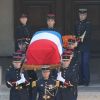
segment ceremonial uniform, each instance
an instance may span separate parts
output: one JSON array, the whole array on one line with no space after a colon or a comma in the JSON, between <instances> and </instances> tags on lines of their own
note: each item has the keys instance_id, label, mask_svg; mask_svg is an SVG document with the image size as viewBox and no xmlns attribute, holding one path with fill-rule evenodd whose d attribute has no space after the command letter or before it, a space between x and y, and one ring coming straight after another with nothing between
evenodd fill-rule
<instances>
[{"instance_id":1,"label":"ceremonial uniform","mask_svg":"<svg viewBox=\"0 0 100 100\"><path fill-rule=\"evenodd\" d=\"M55 90L56 82L56 81L52 79L45 80L43 79L38 79L40 80L36 81L36 83L33 82L33 100L36 100L37 94L38 92L39 94L39 96L37 100L55 100L56 88ZM37 85L34 86L35 83Z\"/></svg>"},{"instance_id":2,"label":"ceremonial uniform","mask_svg":"<svg viewBox=\"0 0 100 100\"><path fill-rule=\"evenodd\" d=\"M7 70L6 73L6 77L5 81L6 79L6 84L9 89L10 87L10 100L29 100L28 87L29 83L29 79L26 71L21 72L21 70L19 67L18 69L14 67L13 63ZM14 62L16 61L12 61L15 63L19 63L19 61ZM20 55L16 56L19 57L19 56Z\"/></svg>"},{"instance_id":3,"label":"ceremonial uniform","mask_svg":"<svg viewBox=\"0 0 100 100\"><path fill-rule=\"evenodd\" d=\"M55 100L56 91L57 87L56 89L57 85L57 81L56 81L49 77L48 79L42 78L36 81L34 81L32 82L33 92L33 100ZM37 97L37 93L38 93L38 97ZM39 98L37 99L35 98Z\"/></svg>"},{"instance_id":4,"label":"ceremonial uniform","mask_svg":"<svg viewBox=\"0 0 100 100\"><path fill-rule=\"evenodd\" d=\"M90 81L90 77L89 66L89 61L90 49L90 45L91 31L91 25L89 21L88 22L86 17L84 20L81 20L76 23L75 28L75 33L76 37L80 38L84 33L85 31L85 35L83 41L80 41L79 44L79 49L78 49L80 53L80 58L81 60L80 65L81 63L80 68L80 76L79 74L80 80L80 84L88 85ZM79 12L80 16L84 16L82 15L87 14L87 9L79 9Z\"/></svg>"},{"instance_id":5,"label":"ceremonial uniform","mask_svg":"<svg viewBox=\"0 0 100 100\"><path fill-rule=\"evenodd\" d=\"M23 24L19 25L16 29L16 35L17 39L26 38L31 38L31 29L30 25L21 25Z\"/></svg>"},{"instance_id":6,"label":"ceremonial uniform","mask_svg":"<svg viewBox=\"0 0 100 100\"><path fill-rule=\"evenodd\" d=\"M16 29L16 34L15 34L17 39L26 38L31 38L32 34L32 26L28 24L27 25L28 16L27 15L23 13L19 18L20 23L21 24L17 26ZM23 20L21 20L22 18ZM25 21L23 21L24 19ZM27 20L25 20L25 19L26 19Z\"/></svg>"},{"instance_id":7,"label":"ceremonial uniform","mask_svg":"<svg viewBox=\"0 0 100 100\"><path fill-rule=\"evenodd\" d=\"M78 77L78 73L77 64L73 65L70 65L68 69L64 68L61 69L61 74L62 72L61 76L66 80L65 83L60 83L59 91L58 92L57 96L57 100L77 100L77 89ZM70 86L70 82L71 84L73 86Z\"/></svg>"},{"instance_id":8,"label":"ceremonial uniform","mask_svg":"<svg viewBox=\"0 0 100 100\"><path fill-rule=\"evenodd\" d=\"M15 33L16 37L16 41L18 43L15 45L19 45L17 44L19 43L24 45L25 43L28 44L29 43L32 36L31 31L31 26L27 25L21 25L23 24L19 25L16 29L16 35Z\"/></svg>"},{"instance_id":9,"label":"ceremonial uniform","mask_svg":"<svg viewBox=\"0 0 100 100\"><path fill-rule=\"evenodd\" d=\"M20 21L20 25L17 26L16 29L15 35L16 39L16 46L18 46L18 43L22 43L22 44L26 42L30 42L30 40L33 34L32 30L32 26L28 24L27 25L27 20L28 18L26 14L22 14L19 19ZM23 20L22 21L21 23L21 19L24 19L25 20L26 18L26 24L23 23L22 24ZM19 47L16 47L16 51L18 48Z\"/></svg>"}]
</instances>

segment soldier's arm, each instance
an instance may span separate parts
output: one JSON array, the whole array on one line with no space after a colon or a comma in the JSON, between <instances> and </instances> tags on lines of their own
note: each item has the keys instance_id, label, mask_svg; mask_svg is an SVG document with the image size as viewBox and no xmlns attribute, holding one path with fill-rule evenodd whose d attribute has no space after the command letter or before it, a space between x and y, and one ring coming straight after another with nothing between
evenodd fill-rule
<instances>
[{"instance_id":1,"label":"soldier's arm","mask_svg":"<svg viewBox=\"0 0 100 100\"><path fill-rule=\"evenodd\" d=\"M72 80L73 74L72 69L73 71L72 65L72 61L68 69L66 70L65 79L64 85L68 87L71 86L73 86L74 85Z\"/></svg>"},{"instance_id":2,"label":"soldier's arm","mask_svg":"<svg viewBox=\"0 0 100 100\"><path fill-rule=\"evenodd\" d=\"M86 33L84 37L85 42L86 40L90 41L91 35L91 29L92 31L91 27L91 23L90 22L86 22L84 26L85 26L85 29Z\"/></svg>"},{"instance_id":3,"label":"soldier's arm","mask_svg":"<svg viewBox=\"0 0 100 100\"><path fill-rule=\"evenodd\" d=\"M11 76L10 73L10 69L7 69L6 72L5 78L6 86L9 88L13 87L13 85L11 81L10 80Z\"/></svg>"},{"instance_id":4,"label":"soldier's arm","mask_svg":"<svg viewBox=\"0 0 100 100\"><path fill-rule=\"evenodd\" d=\"M26 80L27 81L29 81L29 77L27 71L24 71L23 73Z\"/></svg>"},{"instance_id":5,"label":"soldier's arm","mask_svg":"<svg viewBox=\"0 0 100 100\"><path fill-rule=\"evenodd\" d=\"M89 22L87 22L86 27L87 35L86 33L86 37L90 42L91 38L92 26L93 25Z\"/></svg>"},{"instance_id":6,"label":"soldier's arm","mask_svg":"<svg viewBox=\"0 0 100 100\"><path fill-rule=\"evenodd\" d=\"M20 34L22 34L21 31L21 27L19 26L16 27L16 32L15 33L16 39L20 39L21 38Z\"/></svg>"},{"instance_id":7,"label":"soldier's arm","mask_svg":"<svg viewBox=\"0 0 100 100\"><path fill-rule=\"evenodd\" d=\"M78 69L77 65L72 65L75 67L72 69L71 78L70 76L70 81L73 85L77 85L78 83Z\"/></svg>"}]
</instances>

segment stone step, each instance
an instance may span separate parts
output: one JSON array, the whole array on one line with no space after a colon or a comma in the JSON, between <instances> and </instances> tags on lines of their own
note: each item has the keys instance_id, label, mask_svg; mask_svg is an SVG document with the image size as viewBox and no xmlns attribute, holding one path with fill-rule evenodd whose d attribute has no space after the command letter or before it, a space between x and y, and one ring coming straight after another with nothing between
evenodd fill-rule
<instances>
[{"instance_id":1,"label":"stone step","mask_svg":"<svg viewBox=\"0 0 100 100\"><path fill-rule=\"evenodd\" d=\"M77 95L79 95L77 100L100 100L100 92L79 92L79 94Z\"/></svg>"},{"instance_id":2,"label":"stone step","mask_svg":"<svg viewBox=\"0 0 100 100\"><path fill-rule=\"evenodd\" d=\"M93 86L93 84L89 86L79 86L78 89L78 99L76 100L100 100L100 85L98 84L94 84Z\"/></svg>"},{"instance_id":3,"label":"stone step","mask_svg":"<svg viewBox=\"0 0 100 100\"><path fill-rule=\"evenodd\" d=\"M78 99L76 100L100 100L100 84L95 84L97 85L94 84L93 86L93 84L89 86L78 86ZM0 86L0 100L9 100L9 90L5 85L1 85L3 86Z\"/></svg>"},{"instance_id":4,"label":"stone step","mask_svg":"<svg viewBox=\"0 0 100 100\"><path fill-rule=\"evenodd\" d=\"M0 100L9 100L9 93L0 93Z\"/></svg>"},{"instance_id":5,"label":"stone step","mask_svg":"<svg viewBox=\"0 0 100 100\"><path fill-rule=\"evenodd\" d=\"M9 100L9 95L10 91L9 93L10 89L8 89L5 85L1 85L0 88L0 100Z\"/></svg>"}]
</instances>

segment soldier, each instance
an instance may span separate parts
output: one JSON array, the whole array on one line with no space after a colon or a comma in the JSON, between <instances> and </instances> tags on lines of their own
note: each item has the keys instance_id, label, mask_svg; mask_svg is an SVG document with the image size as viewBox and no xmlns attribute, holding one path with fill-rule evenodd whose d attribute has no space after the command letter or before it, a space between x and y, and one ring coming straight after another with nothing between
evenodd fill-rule
<instances>
[{"instance_id":1,"label":"soldier","mask_svg":"<svg viewBox=\"0 0 100 100\"><path fill-rule=\"evenodd\" d=\"M42 67L45 67L43 68L42 69L42 76L44 76L40 79L36 81L33 81L32 85L33 89L33 100L55 100L56 91L57 81L56 81L49 77L50 75L50 69L47 67L51 67L47 65ZM37 95L37 92L39 94L38 97L38 99L36 99Z\"/></svg>"},{"instance_id":2,"label":"soldier","mask_svg":"<svg viewBox=\"0 0 100 100\"><path fill-rule=\"evenodd\" d=\"M15 33L16 41L16 47L17 45L18 47L18 42L20 42L21 43L22 41L22 44L26 42L28 42L26 43L30 42L30 38L31 38L33 33L32 30L32 26L28 24L28 16L24 13L23 12L19 18L19 20L20 24L16 27L16 35ZM17 47L16 49L16 50L20 48Z\"/></svg>"},{"instance_id":3,"label":"soldier","mask_svg":"<svg viewBox=\"0 0 100 100\"><path fill-rule=\"evenodd\" d=\"M27 49L27 47L33 34L33 31L34 27L33 26L28 24L28 20L29 20L27 15L24 13L22 13L19 19L20 23L20 24L21 25L17 26L16 31L16 37L17 41L16 45L18 45L18 47L16 51L16 52L20 52L24 54L24 59L25 57L25 53ZM32 81L37 79L37 77L35 72L33 69L32 71L28 70L27 72L29 77L30 84L29 89L29 94L30 100L32 100L32 92L31 83Z\"/></svg>"},{"instance_id":4,"label":"soldier","mask_svg":"<svg viewBox=\"0 0 100 100\"><path fill-rule=\"evenodd\" d=\"M79 84L82 85L89 85L90 79L89 64L89 57L90 53L89 55L90 51L90 44L91 30L91 25L89 21L87 21L87 9L83 8L80 8L79 11L79 21L76 23L75 28L75 33L76 37L80 38L79 47L81 61L80 62L81 66L80 64L80 71L79 80L80 80Z\"/></svg>"},{"instance_id":5,"label":"soldier","mask_svg":"<svg viewBox=\"0 0 100 100\"><path fill-rule=\"evenodd\" d=\"M55 15L53 14L48 14L47 19L47 23L48 29L53 30L55 30L54 25L55 27Z\"/></svg>"},{"instance_id":6,"label":"soldier","mask_svg":"<svg viewBox=\"0 0 100 100\"><path fill-rule=\"evenodd\" d=\"M70 53L66 50L65 50L62 56L62 63L60 71L58 73L57 80L61 81L60 82L60 84L56 98L56 100L77 100L77 90L78 76L78 70L77 61L76 57L77 57L74 51L69 54L71 55L67 54ZM73 44L72 40L69 41L70 45L69 48L72 49L74 49L77 45L78 44L74 42Z\"/></svg>"},{"instance_id":7,"label":"soldier","mask_svg":"<svg viewBox=\"0 0 100 100\"><path fill-rule=\"evenodd\" d=\"M17 39L26 38L30 38L31 36L31 28L29 24L28 26L28 16L24 13L23 12L19 18L20 25L18 27L17 25L16 32L16 37Z\"/></svg>"},{"instance_id":8,"label":"soldier","mask_svg":"<svg viewBox=\"0 0 100 100\"><path fill-rule=\"evenodd\" d=\"M22 59L22 55L17 53L14 53L13 58L12 65L7 69L6 74L6 84L9 89L10 87L10 100L29 100L28 89L29 81L28 76L26 71L21 72L21 67Z\"/></svg>"},{"instance_id":9,"label":"soldier","mask_svg":"<svg viewBox=\"0 0 100 100\"><path fill-rule=\"evenodd\" d=\"M55 14L51 13L48 13L46 23L47 24L46 28L41 29L44 30L53 31L57 31L57 29L55 27L55 22L56 24L55 19Z\"/></svg>"}]
</instances>

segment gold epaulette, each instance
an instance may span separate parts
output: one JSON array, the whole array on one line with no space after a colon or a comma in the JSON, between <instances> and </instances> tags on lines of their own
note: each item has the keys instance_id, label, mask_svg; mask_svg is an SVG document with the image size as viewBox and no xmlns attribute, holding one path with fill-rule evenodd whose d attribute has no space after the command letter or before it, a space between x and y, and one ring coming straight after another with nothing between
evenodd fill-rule
<instances>
[{"instance_id":1,"label":"gold epaulette","mask_svg":"<svg viewBox=\"0 0 100 100\"><path fill-rule=\"evenodd\" d=\"M56 83L55 87L59 87L60 85L60 81L56 81Z\"/></svg>"},{"instance_id":2,"label":"gold epaulette","mask_svg":"<svg viewBox=\"0 0 100 100\"><path fill-rule=\"evenodd\" d=\"M36 81L33 81L32 83L32 87L36 87Z\"/></svg>"}]
</instances>

